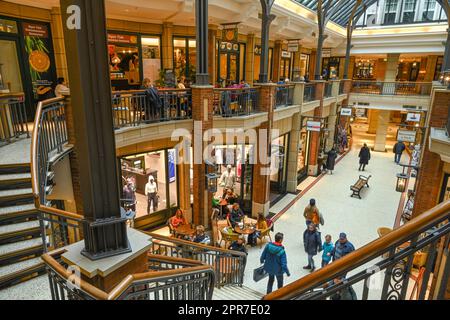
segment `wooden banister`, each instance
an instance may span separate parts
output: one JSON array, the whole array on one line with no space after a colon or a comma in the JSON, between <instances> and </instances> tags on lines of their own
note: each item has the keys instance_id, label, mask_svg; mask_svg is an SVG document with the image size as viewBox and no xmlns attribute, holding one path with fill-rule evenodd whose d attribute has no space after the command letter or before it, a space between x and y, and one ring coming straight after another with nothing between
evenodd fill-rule
<instances>
[{"instance_id":1,"label":"wooden banister","mask_svg":"<svg viewBox=\"0 0 450 320\"><path fill-rule=\"evenodd\" d=\"M385 253L387 249L395 245L399 245L407 241L414 234L421 231L426 228L434 225L446 218L450 219L450 199L425 212L399 228L389 233L383 237L373 241L361 248L351 253L319 270L291 283L280 289L264 296L263 300L280 300L291 299L309 289L319 285L326 281L346 272L351 268L354 268L367 262Z\"/></svg>"}]
</instances>

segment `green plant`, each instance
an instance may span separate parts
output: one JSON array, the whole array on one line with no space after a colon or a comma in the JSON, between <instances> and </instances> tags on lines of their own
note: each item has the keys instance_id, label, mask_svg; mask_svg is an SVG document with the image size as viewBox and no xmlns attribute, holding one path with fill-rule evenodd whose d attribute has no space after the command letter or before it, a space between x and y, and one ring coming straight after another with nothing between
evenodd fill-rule
<instances>
[{"instance_id":1,"label":"green plant","mask_svg":"<svg viewBox=\"0 0 450 320\"><path fill-rule=\"evenodd\" d=\"M45 44L41 39L37 37L25 36L25 49L28 55L29 55L34 51L41 51L46 53L49 54L49 50L46 48ZM38 71L34 70L30 63L29 67L31 78L32 78L32 82L34 82L41 79L40 73Z\"/></svg>"}]
</instances>

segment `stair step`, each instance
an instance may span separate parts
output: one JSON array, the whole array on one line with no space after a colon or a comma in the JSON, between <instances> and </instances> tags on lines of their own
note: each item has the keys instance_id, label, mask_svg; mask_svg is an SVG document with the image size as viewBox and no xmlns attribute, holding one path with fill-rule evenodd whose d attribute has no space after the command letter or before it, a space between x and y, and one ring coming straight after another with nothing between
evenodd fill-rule
<instances>
[{"instance_id":1,"label":"stair step","mask_svg":"<svg viewBox=\"0 0 450 320\"><path fill-rule=\"evenodd\" d=\"M0 267L0 289L25 281L44 273L45 271L45 264L39 256L38 258L31 259L19 262L6 266Z\"/></svg>"},{"instance_id":2,"label":"stair step","mask_svg":"<svg viewBox=\"0 0 450 320\"><path fill-rule=\"evenodd\" d=\"M4 164L0 165L0 174L6 174L23 173L27 173L31 172L31 167L30 163L20 163L16 164Z\"/></svg>"},{"instance_id":3,"label":"stair step","mask_svg":"<svg viewBox=\"0 0 450 320\"><path fill-rule=\"evenodd\" d=\"M13 174L0 174L0 190L7 190L25 188L31 188L31 174L29 173L17 173Z\"/></svg>"},{"instance_id":4,"label":"stair step","mask_svg":"<svg viewBox=\"0 0 450 320\"><path fill-rule=\"evenodd\" d=\"M43 247L42 240L41 237L7 244L5 244L0 246L0 266L2 266L17 262L18 261L25 260L25 258L28 258L40 256L43 252Z\"/></svg>"},{"instance_id":5,"label":"stair step","mask_svg":"<svg viewBox=\"0 0 450 320\"><path fill-rule=\"evenodd\" d=\"M0 174L0 183L6 181L26 180L32 181L31 180L31 173L13 173L11 174Z\"/></svg>"},{"instance_id":6,"label":"stair step","mask_svg":"<svg viewBox=\"0 0 450 320\"><path fill-rule=\"evenodd\" d=\"M6 207L0 207L0 226L7 225L35 220L37 220L38 212L35 208L34 204L28 204L26 205L22 205Z\"/></svg>"},{"instance_id":7,"label":"stair step","mask_svg":"<svg viewBox=\"0 0 450 320\"><path fill-rule=\"evenodd\" d=\"M51 300L51 294L49 284L49 280L47 275L43 275L33 279L2 290L0 290L0 300Z\"/></svg>"},{"instance_id":8,"label":"stair step","mask_svg":"<svg viewBox=\"0 0 450 320\"><path fill-rule=\"evenodd\" d=\"M23 212L31 211L36 210L34 203L33 204L29 204L12 206L4 207L0 207L0 220L2 215L6 215Z\"/></svg>"},{"instance_id":9,"label":"stair step","mask_svg":"<svg viewBox=\"0 0 450 320\"><path fill-rule=\"evenodd\" d=\"M260 300L264 295L264 294L244 286L240 287L236 285L237 286L226 286L219 289L217 288L214 289L213 300Z\"/></svg>"},{"instance_id":10,"label":"stair step","mask_svg":"<svg viewBox=\"0 0 450 320\"><path fill-rule=\"evenodd\" d=\"M9 190L4 190L0 191L0 207L5 207L12 206L20 204L28 204L33 202L34 200L31 188L25 188L21 189Z\"/></svg>"},{"instance_id":11,"label":"stair step","mask_svg":"<svg viewBox=\"0 0 450 320\"><path fill-rule=\"evenodd\" d=\"M38 219L33 221L30 221L19 223L0 226L0 245L17 241L22 240L39 237L41 232L39 223Z\"/></svg>"}]
</instances>

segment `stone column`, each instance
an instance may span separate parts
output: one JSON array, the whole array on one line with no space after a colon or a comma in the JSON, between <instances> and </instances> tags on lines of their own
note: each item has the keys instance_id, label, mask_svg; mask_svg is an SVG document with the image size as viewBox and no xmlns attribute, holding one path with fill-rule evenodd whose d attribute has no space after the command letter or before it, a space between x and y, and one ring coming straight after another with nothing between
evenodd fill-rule
<instances>
[{"instance_id":1,"label":"stone column","mask_svg":"<svg viewBox=\"0 0 450 320\"><path fill-rule=\"evenodd\" d=\"M273 114L275 97L276 85L270 83L259 85L260 91L260 108L261 112L267 112L267 120L257 128L258 143L255 156L256 162L253 169L252 205L252 211L253 217L257 217L257 213L262 213L266 216L269 212L270 204L270 148L272 137ZM265 145L266 150L263 150Z\"/></svg>"},{"instance_id":2,"label":"stone column","mask_svg":"<svg viewBox=\"0 0 450 320\"><path fill-rule=\"evenodd\" d=\"M280 40L276 40L275 43L273 53L273 62L272 71L273 69L272 78L273 82L276 83L278 82L280 75L281 54L282 50L282 41Z\"/></svg>"},{"instance_id":3,"label":"stone column","mask_svg":"<svg viewBox=\"0 0 450 320\"><path fill-rule=\"evenodd\" d=\"M177 175L179 186L179 207L184 211L186 219L190 222L192 222L191 194L190 189L190 164L188 163L177 164Z\"/></svg>"},{"instance_id":4,"label":"stone column","mask_svg":"<svg viewBox=\"0 0 450 320\"><path fill-rule=\"evenodd\" d=\"M311 132L310 139L309 163L308 168L308 175L312 176L316 176L318 173L318 158L320 151L320 136L321 132ZM324 95L325 81L320 80L316 81L312 81L316 83L316 100L320 100L320 104L318 108L317 106L314 111L314 117L316 117L318 122L322 116L323 108L323 99Z\"/></svg>"},{"instance_id":5,"label":"stone column","mask_svg":"<svg viewBox=\"0 0 450 320\"><path fill-rule=\"evenodd\" d=\"M395 82L397 74L400 54L395 53L397 54L388 54L387 57L386 68L384 81L387 82Z\"/></svg>"},{"instance_id":6,"label":"stone column","mask_svg":"<svg viewBox=\"0 0 450 320\"><path fill-rule=\"evenodd\" d=\"M330 150L334 147L335 137L336 126L337 116L337 104L333 102L330 106L330 113L328 117L328 124L329 134L326 145L325 151L329 151Z\"/></svg>"},{"instance_id":7,"label":"stone column","mask_svg":"<svg viewBox=\"0 0 450 320\"><path fill-rule=\"evenodd\" d=\"M203 139L205 132L212 128L213 101L214 95L213 90L213 86L206 86L192 85L192 117L194 121L193 158L194 163L193 168L193 194L194 198L193 211L193 223L197 225L201 224L208 228L209 224L209 218L212 211L212 194L206 188L206 172L205 163L203 157L203 152L208 144L208 142L204 142Z\"/></svg>"},{"instance_id":8,"label":"stone column","mask_svg":"<svg viewBox=\"0 0 450 320\"><path fill-rule=\"evenodd\" d=\"M52 36L56 69L57 77L64 77L67 83L69 78L68 74L66 56L64 40L61 12L59 7L53 7L50 12L51 16L51 24Z\"/></svg>"},{"instance_id":9,"label":"stone column","mask_svg":"<svg viewBox=\"0 0 450 320\"><path fill-rule=\"evenodd\" d=\"M435 69L438 57L437 55L429 55L427 58L427 62L425 68L425 76L423 80L425 82L432 82L434 78L435 74ZM440 70L436 71L439 72Z\"/></svg>"},{"instance_id":10,"label":"stone column","mask_svg":"<svg viewBox=\"0 0 450 320\"><path fill-rule=\"evenodd\" d=\"M209 78L210 84L215 84L215 83L217 79L217 68L216 64L217 62L215 56L216 58L216 43L217 37L216 39L217 31L217 26L213 25L208 26L208 56L210 57L208 60L208 68Z\"/></svg>"},{"instance_id":11,"label":"stone column","mask_svg":"<svg viewBox=\"0 0 450 320\"><path fill-rule=\"evenodd\" d=\"M248 84L253 85L254 77L255 56L254 52L255 44L255 35L253 34L247 34L246 58L245 79Z\"/></svg>"},{"instance_id":12,"label":"stone column","mask_svg":"<svg viewBox=\"0 0 450 320\"><path fill-rule=\"evenodd\" d=\"M378 115L378 122L377 127L374 147L374 151L386 152L386 140L387 132L389 124L390 112L389 110L379 110Z\"/></svg>"},{"instance_id":13,"label":"stone column","mask_svg":"<svg viewBox=\"0 0 450 320\"><path fill-rule=\"evenodd\" d=\"M172 51L174 50L173 43L173 23L169 22L164 22L163 24L162 43L162 68L165 69L173 69L173 56L174 52Z\"/></svg>"},{"instance_id":14,"label":"stone column","mask_svg":"<svg viewBox=\"0 0 450 320\"><path fill-rule=\"evenodd\" d=\"M367 133L372 134L376 134L378 125L378 120L379 110L373 109L369 109L368 112L368 123L369 125Z\"/></svg>"}]
</instances>

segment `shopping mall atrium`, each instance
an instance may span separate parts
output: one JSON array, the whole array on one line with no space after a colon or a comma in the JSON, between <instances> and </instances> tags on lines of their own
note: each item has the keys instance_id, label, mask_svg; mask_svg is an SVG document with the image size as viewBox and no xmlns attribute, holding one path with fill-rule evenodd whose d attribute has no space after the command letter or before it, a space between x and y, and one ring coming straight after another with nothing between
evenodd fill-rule
<instances>
[{"instance_id":1,"label":"shopping mall atrium","mask_svg":"<svg viewBox=\"0 0 450 320\"><path fill-rule=\"evenodd\" d=\"M450 0L0 0L0 300L448 300L450 296Z\"/></svg>"}]
</instances>

